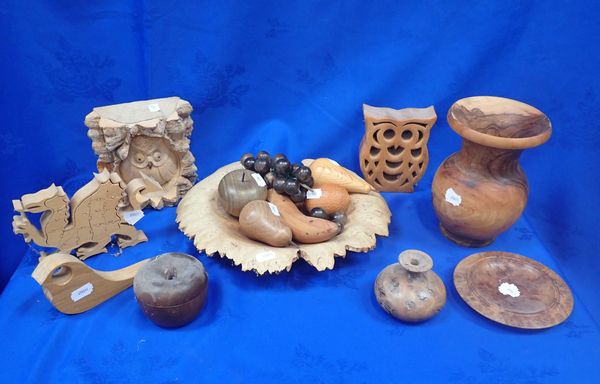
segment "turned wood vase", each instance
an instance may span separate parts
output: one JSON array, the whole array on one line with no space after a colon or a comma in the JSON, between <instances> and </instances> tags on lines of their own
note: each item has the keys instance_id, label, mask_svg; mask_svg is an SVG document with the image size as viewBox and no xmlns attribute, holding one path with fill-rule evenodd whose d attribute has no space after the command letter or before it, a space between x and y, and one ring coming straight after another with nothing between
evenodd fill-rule
<instances>
[{"instance_id":1,"label":"turned wood vase","mask_svg":"<svg viewBox=\"0 0 600 384\"><path fill-rule=\"evenodd\" d=\"M440 166L435 174L432 186L433 205L443 233L449 239L463 246L480 247L490 244L500 234L514 224L524 210L528 196L528 184L527 179L519 163L519 157L523 150L541 145L549 139L552 130L550 121L542 112L535 108L519 101L499 97L480 96L461 99L454 103L448 112L447 119L452 128L463 140L460 151L449 156Z\"/></svg>"}]
</instances>

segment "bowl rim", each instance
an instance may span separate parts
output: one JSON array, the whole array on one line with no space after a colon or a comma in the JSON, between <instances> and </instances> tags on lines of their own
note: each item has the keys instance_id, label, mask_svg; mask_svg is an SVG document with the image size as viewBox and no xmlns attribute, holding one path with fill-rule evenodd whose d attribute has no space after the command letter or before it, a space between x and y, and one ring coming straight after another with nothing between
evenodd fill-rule
<instances>
[{"instance_id":1,"label":"bowl rim","mask_svg":"<svg viewBox=\"0 0 600 384\"><path fill-rule=\"evenodd\" d=\"M447 120L451 128L460 136L468 140L484 146L502 149L524 149L536 147L546 142L550 137L552 133L552 126L550 121L546 115L538 109L530 105L518 100L503 97L493 96L473 96L471 97L461 98L452 104L447 113ZM484 99L510 103L515 105L519 105L538 113L545 118L547 122L547 126L541 133L531 136L518 138L502 137L480 132L475 130L464 124L454 116L453 112L456 106L465 101L480 101L476 99Z\"/></svg>"}]
</instances>

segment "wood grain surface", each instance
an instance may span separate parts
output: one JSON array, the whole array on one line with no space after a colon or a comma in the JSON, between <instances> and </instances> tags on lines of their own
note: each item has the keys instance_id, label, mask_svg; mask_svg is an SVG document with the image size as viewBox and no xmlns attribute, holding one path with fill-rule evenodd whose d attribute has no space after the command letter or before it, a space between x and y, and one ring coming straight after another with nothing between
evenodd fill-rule
<instances>
[{"instance_id":1,"label":"wood grain surface","mask_svg":"<svg viewBox=\"0 0 600 384\"><path fill-rule=\"evenodd\" d=\"M559 324L569 317L573 307L573 297L569 288L563 280L553 271L539 262L523 256L507 252L492 251L473 254L462 260L456 267L454 271L454 284L459 294L468 305L482 315L496 322L517 328L538 329L551 327ZM502 293L501 284L512 287L510 294Z\"/></svg>"},{"instance_id":2,"label":"wood grain surface","mask_svg":"<svg viewBox=\"0 0 600 384\"><path fill-rule=\"evenodd\" d=\"M333 268L336 256L345 257L347 251L366 252L374 248L376 244L376 235L387 236L391 213L385 201L379 193L373 192L367 194L351 193L351 201L347 212L348 220L343 232L327 242L318 244L299 244L298 248L293 247L277 248L250 239L241 233L238 220L225 212L218 201L217 186L222 177L230 171L241 168L239 161L225 166L195 185L182 200L177 209L177 220L180 230L194 241L194 245L200 252L204 251L209 255L217 254L230 259L244 271L253 271L258 274L275 273L290 269L295 261L301 258L320 271ZM311 160L307 159L303 163L310 164Z\"/></svg>"}]
</instances>

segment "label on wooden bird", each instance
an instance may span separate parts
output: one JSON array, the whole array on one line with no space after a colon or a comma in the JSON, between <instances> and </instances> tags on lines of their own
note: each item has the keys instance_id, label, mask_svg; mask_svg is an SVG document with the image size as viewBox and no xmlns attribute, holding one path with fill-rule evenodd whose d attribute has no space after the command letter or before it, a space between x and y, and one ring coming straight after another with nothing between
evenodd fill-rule
<instances>
[{"instance_id":1,"label":"label on wooden bird","mask_svg":"<svg viewBox=\"0 0 600 384\"><path fill-rule=\"evenodd\" d=\"M160 107L159 104L155 103L151 104L150 103L147 107L150 112L156 112L160 111Z\"/></svg>"},{"instance_id":2,"label":"label on wooden bird","mask_svg":"<svg viewBox=\"0 0 600 384\"><path fill-rule=\"evenodd\" d=\"M72 301L76 302L85 297L89 295L93 292L93 286L92 284L88 282L79 288L73 291L70 296Z\"/></svg>"},{"instance_id":3,"label":"label on wooden bird","mask_svg":"<svg viewBox=\"0 0 600 384\"><path fill-rule=\"evenodd\" d=\"M279 211L276 205L272 203L268 202L269 207L274 215L279 217L280 215Z\"/></svg>"},{"instance_id":4,"label":"label on wooden bird","mask_svg":"<svg viewBox=\"0 0 600 384\"><path fill-rule=\"evenodd\" d=\"M135 210L131 211L128 211L123 213L123 217L126 222L131 225L133 225L143 218L144 214L142 210Z\"/></svg>"},{"instance_id":5,"label":"label on wooden bird","mask_svg":"<svg viewBox=\"0 0 600 384\"><path fill-rule=\"evenodd\" d=\"M321 198L322 194L322 190L319 188L315 188L317 189L311 189L307 190L306 197L306 199L317 199Z\"/></svg>"},{"instance_id":6,"label":"label on wooden bird","mask_svg":"<svg viewBox=\"0 0 600 384\"><path fill-rule=\"evenodd\" d=\"M275 252L271 251L264 251L266 252L261 252L257 254L256 253L255 259L259 262L263 262L271 260L275 258L276 258L276 256Z\"/></svg>"},{"instance_id":7,"label":"label on wooden bird","mask_svg":"<svg viewBox=\"0 0 600 384\"><path fill-rule=\"evenodd\" d=\"M329 159L329 161L333 164L337 166L340 166L340 164L334 160L333 159Z\"/></svg>"},{"instance_id":8,"label":"label on wooden bird","mask_svg":"<svg viewBox=\"0 0 600 384\"><path fill-rule=\"evenodd\" d=\"M263 187L266 186L266 183L261 175L257 173L253 173L252 176L255 180L257 184L259 187Z\"/></svg>"},{"instance_id":9,"label":"label on wooden bird","mask_svg":"<svg viewBox=\"0 0 600 384\"><path fill-rule=\"evenodd\" d=\"M461 205L462 199L460 195L453 190L453 188L448 188L445 193L445 200L449 203L456 207Z\"/></svg>"},{"instance_id":10,"label":"label on wooden bird","mask_svg":"<svg viewBox=\"0 0 600 384\"><path fill-rule=\"evenodd\" d=\"M508 295L514 298L518 297L520 296L520 292L518 288L515 284L504 282L498 287L498 291L504 295Z\"/></svg>"}]
</instances>

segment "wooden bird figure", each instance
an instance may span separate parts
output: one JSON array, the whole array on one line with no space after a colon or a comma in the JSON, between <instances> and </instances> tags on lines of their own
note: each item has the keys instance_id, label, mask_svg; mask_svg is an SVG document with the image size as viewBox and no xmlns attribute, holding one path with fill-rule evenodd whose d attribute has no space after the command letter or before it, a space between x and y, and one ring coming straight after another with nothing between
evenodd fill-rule
<instances>
[{"instance_id":1,"label":"wooden bird figure","mask_svg":"<svg viewBox=\"0 0 600 384\"><path fill-rule=\"evenodd\" d=\"M147 260L142 261L122 269L111 271L98 271L91 268L74 256L61 253L56 253L42 258L32 274L33 279L42 286L46 298L61 312L68 314L75 314L84 312L105 301L131 286L136 272Z\"/></svg>"}]
</instances>

